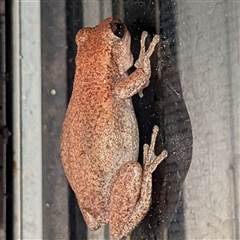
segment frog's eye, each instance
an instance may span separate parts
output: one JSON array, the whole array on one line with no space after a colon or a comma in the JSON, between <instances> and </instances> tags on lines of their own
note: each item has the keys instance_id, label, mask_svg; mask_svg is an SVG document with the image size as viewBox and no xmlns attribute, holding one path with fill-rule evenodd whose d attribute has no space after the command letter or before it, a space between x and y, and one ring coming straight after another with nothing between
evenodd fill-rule
<instances>
[{"instance_id":1,"label":"frog's eye","mask_svg":"<svg viewBox=\"0 0 240 240\"><path fill-rule=\"evenodd\" d=\"M114 19L111 23L111 27L112 31L114 34L116 36L120 38L123 38L124 35L126 30L125 27L125 25L118 19Z\"/></svg>"}]
</instances>

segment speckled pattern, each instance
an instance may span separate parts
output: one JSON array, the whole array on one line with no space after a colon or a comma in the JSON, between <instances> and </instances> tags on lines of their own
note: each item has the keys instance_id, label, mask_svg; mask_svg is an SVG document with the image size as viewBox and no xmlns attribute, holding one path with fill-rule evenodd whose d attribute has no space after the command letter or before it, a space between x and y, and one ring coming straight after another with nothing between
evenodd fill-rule
<instances>
[{"instance_id":1,"label":"speckled pattern","mask_svg":"<svg viewBox=\"0 0 240 240\"><path fill-rule=\"evenodd\" d=\"M150 57L159 39L159 35L155 36L147 51L145 53L145 40L147 36L146 32L142 33L140 56L135 65L137 69L129 76L125 73L133 65L133 59L130 49L131 37L126 27L119 19L108 18L95 27L81 29L76 36L77 49L76 62L76 69L73 90L63 125L61 144L61 153L63 165L69 182L76 195L82 213L89 228L95 230L101 226L109 223L111 235L118 239L129 234L147 213L151 201L152 181L152 173L160 162L168 155L164 150L159 157L155 156L154 151L155 139L158 131L156 125L153 132L150 148L146 144L144 147L145 151L144 168L137 162L139 149L139 139L138 126L130 97L140 91L148 85L151 73L150 62Z\"/></svg>"}]
</instances>

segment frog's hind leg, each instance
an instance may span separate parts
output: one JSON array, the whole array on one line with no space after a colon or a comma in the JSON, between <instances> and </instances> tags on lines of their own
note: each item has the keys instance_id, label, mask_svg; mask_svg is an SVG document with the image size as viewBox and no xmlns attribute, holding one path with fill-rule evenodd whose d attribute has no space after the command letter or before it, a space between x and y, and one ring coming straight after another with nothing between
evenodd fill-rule
<instances>
[{"instance_id":1,"label":"frog's hind leg","mask_svg":"<svg viewBox=\"0 0 240 240\"><path fill-rule=\"evenodd\" d=\"M110 193L109 214L109 221L110 233L113 237L118 238L120 237L122 232L123 228L126 224L136 205L140 195L142 176L142 170L141 166L138 162L134 161L130 161L123 165L120 169L114 180ZM145 200L150 203L150 198Z\"/></svg>"},{"instance_id":2,"label":"frog's hind leg","mask_svg":"<svg viewBox=\"0 0 240 240\"><path fill-rule=\"evenodd\" d=\"M154 126L150 147L146 143L144 146L144 154L143 169L138 162L134 161L128 162L121 167L113 182L110 195L110 199L109 208L110 212L109 218L110 232L112 236L118 239L129 234L144 217L149 209L151 203L152 185L152 173L156 168L162 160L164 160L167 156L167 152L164 150L158 157L154 153L154 149L156 138L158 131L158 127Z\"/></svg>"}]
</instances>

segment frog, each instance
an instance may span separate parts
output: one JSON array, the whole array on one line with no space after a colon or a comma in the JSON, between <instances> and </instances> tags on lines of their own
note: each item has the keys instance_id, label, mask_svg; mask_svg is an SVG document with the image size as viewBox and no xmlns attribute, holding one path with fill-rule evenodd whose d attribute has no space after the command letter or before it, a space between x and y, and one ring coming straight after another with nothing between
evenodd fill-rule
<instances>
[{"instance_id":1,"label":"frog","mask_svg":"<svg viewBox=\"0 0 240 240\"><path fill-rule=\"evenodd\" d=\"M130 234L148 212L151 203L152 185L152 174L160 163L167 158L168 151L164 150L156 157L154 150L159 127L155 125L152 132L150 144L143 144L143 164L138 163L139 147L139 132L138 125L132 102L132 96L140 92L148 86L151 73L151 65L150 58L159 40L159 34L154 36L147 50L145 48L145 42L148 34L145 30L141 36L140 43L141 47L138 60L134 64L136 69L129 76L128 71L133 65L133 56L130 49L131 37L126 25L119 18L109 17L94 27L86 27L79 30L75 38L77 49L75 61L76 66L72 92L63 123L61 137L61 156L64 170L69 183L75 194L80 209L88 228L94 231L108 223L110 234L113 238L119 239Z\"/></svg>"}]
</instances>

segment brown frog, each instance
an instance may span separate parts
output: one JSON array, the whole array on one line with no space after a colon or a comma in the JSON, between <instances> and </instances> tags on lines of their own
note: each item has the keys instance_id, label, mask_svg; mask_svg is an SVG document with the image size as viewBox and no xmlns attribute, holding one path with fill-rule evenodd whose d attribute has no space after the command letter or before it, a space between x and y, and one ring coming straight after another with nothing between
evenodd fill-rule
<instances>
[{"instance_id":1,"label":"brown frog","mask_svg":"<svg viewBox=\"0 0 240 240\"><path fill-rule=\"evenodd\" d=\"M61 153L63 165L68 180L77 198L81 211L88 226L92 230L97 230L101 225L109 224L111 235L118 239L129 234L143 218L146 214L151 203L152 183L152 173L160 163L168 156L165 150L157 157L154 153L155 142L159 127L154 126L150 146L145 144L143 148L144 152L143 167L137 162L139 150L139 135L138 126L133 107L131 97L148 86L151 73L150 58L159 39L159 35L155 35L147 51L145 49L146 32L142 33L139 58L135 64L136 69L129 77L126 72L133 64L133 57L130 49L131 37L124 23L116 18L108 18L95 27L81 29L76 36L77 51L76 60L76 69L73 90L63 125L61 143Z\"/></svg>"}]
</instances>

